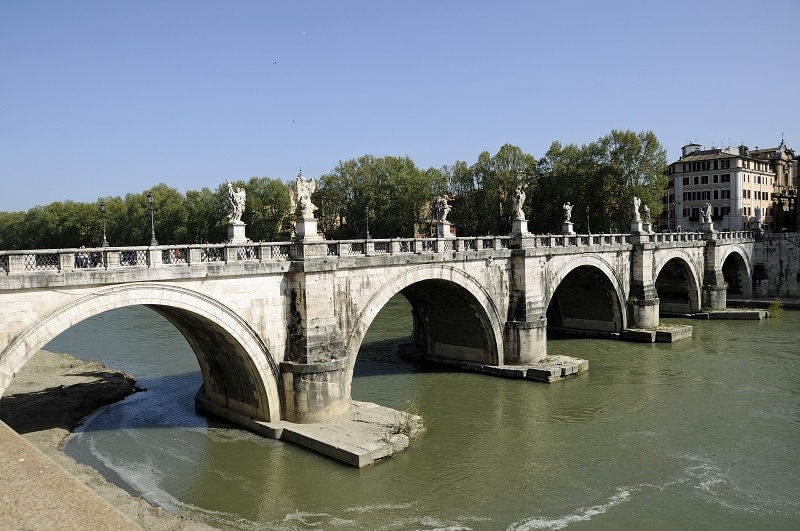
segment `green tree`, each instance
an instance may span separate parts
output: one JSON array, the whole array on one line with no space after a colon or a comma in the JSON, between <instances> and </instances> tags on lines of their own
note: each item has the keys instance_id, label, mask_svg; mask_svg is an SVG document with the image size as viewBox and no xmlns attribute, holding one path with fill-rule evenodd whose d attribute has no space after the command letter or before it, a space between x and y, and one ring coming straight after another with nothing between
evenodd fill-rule
<instances>
[{"instance_id":1,"label":"green tree","mask_svg":"<svg viewBox=\"0 0 800 531\"><path fill-rule=\"evenodd\" d=\"M667 181L666 172L667 164L666 151L659 142L655 134L651 131L637 133L630 131L621 131L615 130L598 141L601 147L605 169L601 192L616 226L626 232L633 218L633 197L637 196L642 200L642 209L645 204L650 208L652 220L657 218L662 209L660 198Z\"/></svg>"},{"instance_id":2,"label":"green tree","mask_svg":"<svg viewBox=\"0 0 800 531\"><path fill-rule=\"evenodd\" d=\"M290 195L288 186L281 181L262 177L252 177L245 186L247 194L243 220L247 225L247 233L251 239L268 241L285 240L290 238L292 212Z\"/></svg>"},{"instance_id":3,"label":"green tree","mask_svg":"<svg viewBox=\"0 0 800 531\"><path fill-rule=\"evenodd\" d=\"M21 249L26 247L26 240L22 230L25 225L25 213L21 211L16 212L0 212L0 249L4 250Z\"/></svg>"},{"instance_id":4,"label":"green tree","mask_svg":"<svg viewBox=\"0 0 800 531\"><path fill-rule=\"evenodd\" d=\"M333 171L321 177L319 189L313 201L322 209L323 230L327 230L326 235L340 238L363 237L366 233L367 217L369 213L369 229L371 236L378 238L400 237L412 237L416 229L426 223L428 207L433 199L435 190L445 190L444 176L436 170L420 171L409 157L388 157L377 158L370 155L365 155L357 159L340 162ZM341 225L335 226L337 219Z\"/></svg>"},{"instance_id":5,"label":"green tree","mask_svg":"<svg viewBox=\"0 0 800 531\"><path fill-rule=\"evenodd\" d=\"M633 218L633 197L638 196L651 210L651 218L655 220L661 209L660 196L665 184L666 152L652 132L614 131L594 142L579 147L573 144L564 146L555 141L539 163L539 177L532 205L541 215L528 225L533 232L555 232L559 230L563 217L562 206L567 200L574 205L573 220L577 231L584 232L590 229L594 232L627 231Z\"/></svg>"},{"instance_id":6,"label":"green tree","mask_svg":"<svg viewBox=\"0 0 800 531\"><path fill-rule=\"evenodd\" d=\"M513 195L517 186L523 186L528 196L534 187L536 178L536 161L534 157L525 153L518 147L505 143L493 157L486 150L480 154L472 169L478 194L474 203L477 234L469 235L508 234L511 229L511 218L513 211ZM523 209L530 212L530 206L526 204Z\"/></svg>"}]
</instances>

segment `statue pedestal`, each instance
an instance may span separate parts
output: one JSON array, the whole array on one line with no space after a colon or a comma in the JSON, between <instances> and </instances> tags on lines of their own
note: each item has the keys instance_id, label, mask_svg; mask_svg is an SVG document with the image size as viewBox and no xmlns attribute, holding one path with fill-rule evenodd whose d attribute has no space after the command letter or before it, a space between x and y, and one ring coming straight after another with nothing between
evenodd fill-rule
<instances>
[{"instance_id":1,"label":"statue pedestal","mask_svg":"<svg viewBox=\"0 0 800 531\"><path fill-rule=\"evenodd\" d=\"M631 234L640 234L645 232L643 228L643 225L641 221L634 221L631 225Z\"/></svg>"},{"instance_id":2,"label":"statue pedestal","mask_svg":"<svg viewBox=\"0 0 800 531\"><path fill-rule=\"evenodd\" d=\"M437 222L437 238L456 238L451 232L451 224L446 221L444 222Z\"/></svg>"},{"instance_id":3,"label":"statue pedestal","mask_svg":"<svg viewBox=\"0 0 800 531\"><path fill-rule=\"evenodd\" d=\"M713 227L713 221L709 222L702 222L701 225L701 232L712 233L716 232Z\"/></svg>"},{"instance_id":4,"label":"statue pedestal","mask_svg":"<svg viewBox=\"0 0 800 531\"><path fill-rule=\"evenodd\" d=\"M242 222L230 222L228 226L228 241L231 243L238 243L247 242L248 240L245 234L245 228L246 224Z\"/></svg>"},{"instance_id":5,"label":"statue pedestal","mask_svg":"<svg viewBox=\"0 0 800 531\"><path fill-rule=\"evenodd\" d=\"M527 234L528 232L527 224L527 220L523 219L512 219L512 228L511 235L518 235Z\"/></svg>"},{"instance_id":6,"label":"statue pedestal","mask_svg":"<svg viewBox=\"0 0 800 531\"><path fill-rule=\"evenodd\" d=\"M643 222L642 225L642 231L648 234L652 234L653 233L650 222Z\"/></svg>"},{"instance_id":7,"label":"statue pedestal","mask_svg":"<svg viewBox=\"0 0 800 531\"><path fill-rule=\"evenodd\" d=\"M563 222L562 227L562 234L567 235L574 235L575 233L573 229L573 223L571 222Z\"/></svg>"},{"instance_id":8,"label":"statue pedestal","mask_svg":"<svg viewBox=\"0 0 800 531\"><path fill-rule=\"evenodd\" d=\"M323 238L317 233L317 219L313 218L308 218L298 217L296 220L296 231L297 239L304 240L318 240Z\"/></svg>"}]
</instances>

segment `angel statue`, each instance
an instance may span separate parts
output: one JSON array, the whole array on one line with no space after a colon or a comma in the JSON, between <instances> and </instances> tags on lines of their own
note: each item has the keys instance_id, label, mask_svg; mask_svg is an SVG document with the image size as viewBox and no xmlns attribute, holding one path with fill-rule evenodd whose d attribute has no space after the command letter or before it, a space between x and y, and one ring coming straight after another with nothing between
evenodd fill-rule
<instances>
[{"instance_id":1,"label":"angel statue","mask_svg":"<svg viewBox=\"0 0 800 531\"><path fill-rule=\"evenodd\" d=\"M311 202L311 196L316 189L316 181L313 179L306 179L303 175L301 170L291 188L292 201L296 204L297 214L305 219L314 218L313 212L318 208Z\"/></svg>"},{"instance_id":2,"label":"angel statue","mask_svg":"<svg viewBox=\"0 0 800 531\"><path fill-rule=\"evenodd\" d=\"M525 218L523 209L523 205L526 199L526 194L523 188L517 185L513 199L514 219L519 220L524 220Z\"/></svg>"},{"instance_id":3,"label":"angel statue","mask_svg":"<svg viewBox=\"0 0 800 531\"><path fill-rule=\"evenodd\" d=\"M228 190L228 196L231 207L231 212L229 215L229 219L230 223L241 223L241 218L244 211L246 199L246 193L244 189L238 186L235 191L232 184L226 179Z\"/></svg>"},{"instance_id":4,"label":"angel statue","mask_svg":"<svg viewBox=\"0 0 800 531\"><path fill-rule=\"evenodd\" d=\"M641 215L639 209L641 204L641 200L638 196L634 196L633 199L633 205L634 219L633 221L637 223L642 221Z\"/></svg>"},{"instance_id":5,"label":"angel statue","mask_svg":"<svg viewBox=\"0 0 800 531\"><path fill-rule=\"evenodd\" d=\"M437 221L440 223L447 223L447 216L452 208L448 204L447 197L441 196L436 199L435 205L437 214Z\"/></svg>"}]
</instances>

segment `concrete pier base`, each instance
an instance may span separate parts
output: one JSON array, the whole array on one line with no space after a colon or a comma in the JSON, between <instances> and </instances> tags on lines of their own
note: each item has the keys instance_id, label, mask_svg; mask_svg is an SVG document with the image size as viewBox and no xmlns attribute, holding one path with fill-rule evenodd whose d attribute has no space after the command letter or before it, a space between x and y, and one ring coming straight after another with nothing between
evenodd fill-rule
<instances>
[{"instance_id":1,"label":"concrete pier base","mask_svg":"<svg viewBox=\"0 0 800 531\"><path fill-rule=\"evenodd\" d=\"M323 422L300 424L284 421L267 422L255 420L222 407L209 401L201 388L195 398L195 404L198 409L218 416L249 430L274 439L285 440L356 467L368 466L384 458L392 456L409 446L411 439L424 429L422 419L415 415L374 404L365 402L351 401L349 410L337 418ZM408 434L404 433L409 426L413 428Z\"/></svg>"},{"instance_id":2,"label":"concrete pier base","mask_svg":"<svg viewBox=\"0 0 800 531\"><path fill-rule=\"evenodd\" d=\"M762 320L770 317L770 313L766 310L748 309L726 309L724 310L716 310L705 312L699 312L691 315L691 317L695 319L731 320Z\"/></svg>"},{"instance_id":3,"label":"concrete pier base","mask_svg":"<svg viewBox=\"0 0 800 531\"><path fill-rule=\"evenodd\" d=\"M440 358L422 357L415 358L418 362L438 364L455 367L461 370L507 378L522 379L550 383L560 379L586 372L589 366L588 360L558 355L550 356L538 361L520 364L508 365L491 365Z\"/></svg>"},{"instance_id":4,"label":"concrete pier base","mask_svg":"<svg viewBox=\"0 0 800 531\"><path fill-rule=\"evenodd\" d=\"M692 337L693 327L688 325L661 325L656 328L648 329L627 329L620 333L620 339L628 341L651 343L671 343L683 339Z\"/></svg>"}]
</instances>

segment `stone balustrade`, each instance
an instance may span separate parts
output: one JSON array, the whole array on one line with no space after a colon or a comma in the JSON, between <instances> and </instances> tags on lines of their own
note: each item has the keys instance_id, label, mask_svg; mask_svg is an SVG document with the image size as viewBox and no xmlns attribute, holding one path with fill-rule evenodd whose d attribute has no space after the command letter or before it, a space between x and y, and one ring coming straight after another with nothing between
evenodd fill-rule
<instances>
[{"instance_id":1,"label":"stone balustrade","mask_svg":"<svg viewBox=\"0 0 800 531\"><path fill-rule=\"evenodd\" d=\"M56 249L0 251L0 273L21 274L45 271L57 272L73 270L176 266L240 262L274 262L298 260L314 257L337 257L432 253L451 253L520 248L579 248L597 246L625 246L631 243L631 234L549 234L543 235L527 234L519 236L497 236L442 238L408 238L352 240L325 240L278 242L248 242L244 244L207 244ZM699 242L709 237L730 242L753 240L753 234L749 231L708 233L692 232L654 233L644 236L656 244ZM319 248L318 252L309 252L307 248Z\"/></svg>"}]
</instances>

